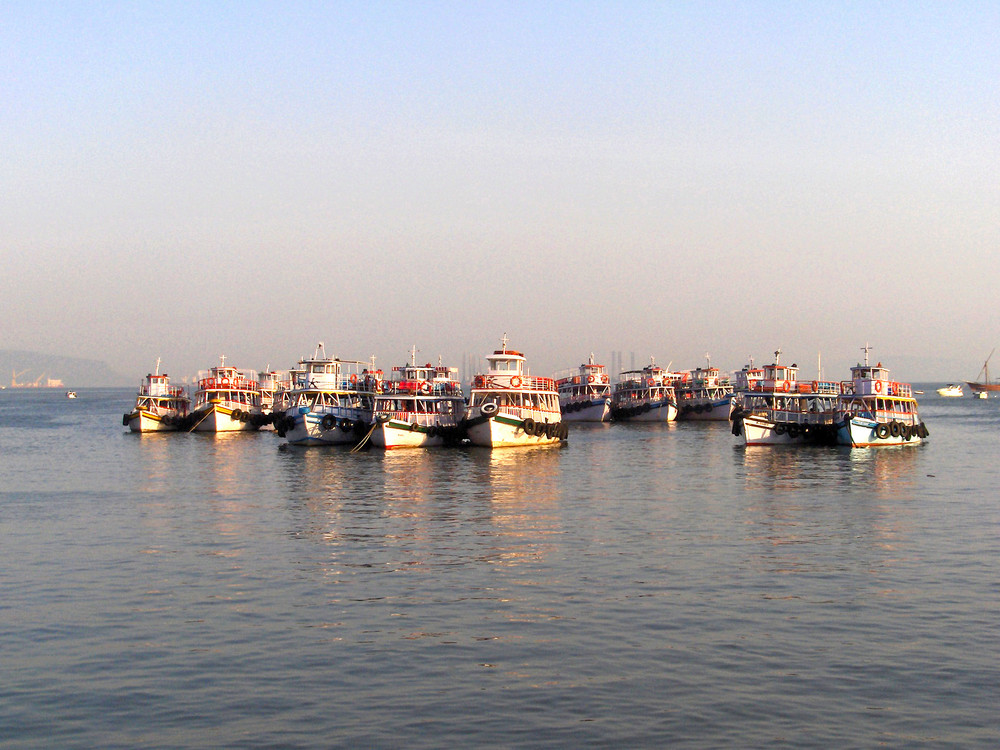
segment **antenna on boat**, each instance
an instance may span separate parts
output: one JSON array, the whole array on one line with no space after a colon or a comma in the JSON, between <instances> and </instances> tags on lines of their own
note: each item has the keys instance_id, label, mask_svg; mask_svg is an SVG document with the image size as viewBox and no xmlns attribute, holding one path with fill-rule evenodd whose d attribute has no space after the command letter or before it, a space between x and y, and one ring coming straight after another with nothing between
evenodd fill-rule
<instances>
[{"instance_id":1,"label":"antenna on boat","mask_svg":"<svg viewBox=\"0 0 1000 750\"><path fill-rule=\"evenodd\" d=\"M710 354L706 351L705 356L707 362L707 366L706 370L711 368L711 359Z\"/></svg>"},{"instance_id":2,"label":"antenna on boat","mask_svg":"<svg viewBox=\"0 0 1000 750\"><path fill-rule=\"evenodd\" d=\"M779 364L781 349L780 351L780 348L774 352L775 356L775 365Z\"/></svg>"},{"instance_id":3,"label":"antenna on boat","mask_svg":"<svg viewBox=\"0 0 1000 750\"><path fill-rule=\"evenodd\" d=\"M817 380L822 380L821 353L822 352L818 352L817 359Z\"/></svg>"},{"instance_id":4,"label":"antenna on boat","mask_svg":"<svg viewBox=\"0 0 1000 750\"><path fill-rule=\"evenodd\" d=\"M502 346L502 352L506 353L506 348L508 341L508 337L506 332L504 332L501 342Z\"/></svg>"},{"instance_id":5,"label":"antenna on boat","mask_svg":"<svg viewBox=\"0 0 1000 750\"><path fill-rule=\"evenodd\" d=\"M864 364L867 367L869 364L869 352L871 348L867 341L865 346L861 348L865 353L865 357Z\"/></svg>"},{"instance_id":6,"label":"antenna on boat","mask_svg":"<svg viewBox=\"0 0 1000 750\"><path fill-rule=\"evenodd\" d=\"M225 364L226 357L224 354L220 355L220 366L224 368Z\"/></svg>"},{"instance_id":7,"label":"antenna on boat","mask_svg":"<svg viewBox=\"0 0 1000 750\"><path fill-rule=\"evenodd\" d=\"M415 367L416 365L416 356L417 350L414 344L411 348L411 365Z\"/></svg>"},{"instance_id":8,"label":"antenna on boat","mask_svg":"<svg viewBox=\"0 0 1000 750\"><path fill-rule=\"evenodd\" d=\"M159 373L159 368L161 361L162 360L158 357L156 362L156 366L154 374L158 375Z\"/></svg>"}]
</instances>

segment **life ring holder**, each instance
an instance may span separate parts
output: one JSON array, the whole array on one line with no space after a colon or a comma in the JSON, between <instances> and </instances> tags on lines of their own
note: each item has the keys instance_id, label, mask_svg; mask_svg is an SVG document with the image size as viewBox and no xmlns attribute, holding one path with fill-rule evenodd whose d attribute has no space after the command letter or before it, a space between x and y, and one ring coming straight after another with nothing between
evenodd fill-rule
<instances>
[{"instance_id":1,"label":"life ring holder","mask_svg":"<svg viewBox=\"0 0 1000 750\"><path fill-rule=\"evenodd\" d=\"M876 393L881 394L882 392L882 382L880 381L875 381L874 385L874 389Z\"/></svg>"},{"instance_id":2,"label":"life ring holder","mask_svg":"<svg viewBox=\"0 0 1000 750\"><path fill-rule=\"evenodd\" d=\"M510 386L513 388L520 388L523 382L520 376L515 375L510 378Z\"/></svg>"}]
</instances>

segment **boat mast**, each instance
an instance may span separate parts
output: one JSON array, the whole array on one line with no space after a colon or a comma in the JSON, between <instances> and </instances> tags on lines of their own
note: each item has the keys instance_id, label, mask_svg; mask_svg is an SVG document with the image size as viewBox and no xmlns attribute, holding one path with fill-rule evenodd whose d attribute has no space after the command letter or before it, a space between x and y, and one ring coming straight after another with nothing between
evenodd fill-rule
<instances>
[{"instance_id":1,"label":"boat mast","mask_svg":"<svg viewBox=\"0 0 1000 750\"><path fill-rule=\"evenodd\" d=\"M981 374L984 375L984 384L989 384L990 382L988 367L988 364L995 351L995 346L987 358L981 371Z\"/></svg>"}]
</instances>

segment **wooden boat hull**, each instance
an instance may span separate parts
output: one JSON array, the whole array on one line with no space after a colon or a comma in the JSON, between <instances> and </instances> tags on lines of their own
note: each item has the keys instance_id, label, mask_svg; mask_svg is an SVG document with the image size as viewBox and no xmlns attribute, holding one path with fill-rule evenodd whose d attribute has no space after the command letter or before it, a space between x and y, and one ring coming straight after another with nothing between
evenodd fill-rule
<instances>
[{"instance_id":1,"label":"wooden boat hull","mask_svg":"<svg viewBox=\"0 0 1000 750\"><path fill-rule=\"evenodd\" d=\"M607 422L611 420L611 399L607 397L601 397L588 401L568 401L561 404L562 412L562 419L567 422Z\"/></svg>"},{"instance_id":2,"label":"wooden boat hull","mask_svg":"<svg viewBox=\"0 0 1000 750\"><path fill-rule=\"evenodd\" d=\"M735 403L731 396L716 399L691 399L685 402L681 402L678 407L678 419L685 421L728 421L731 417Z\"/></svg>"},{"instance_id":3,"label":"wooden boat hull","mask_svg":"<svg viewBox=\"0 0 1000 750\"><path fill-rule=\"evenodd\" d=\"M466 432L470 442L474 445L493 448L550 445L558 445L565 440L566 429L564 423L553 421L540 421L528 414L523 417L509 413L502 412L490 417L481 416L470 419L467 424Z\"/></svg>"},{"instance_id":4,"label":"wooden boat hull","mask_svg":"<svg viewBox=\"0 0 1000 750\"><path fill-rule=\"evenodd\" d=\"M807 424L776 422L763 416L750 414L739 418L734 426L734 433L743 435L745 444L749 446L766 445L832 445L836 443L836 432L831 424Z\"/></svg>"},{"instance_id":5,"label":"wooden boat hull","mask_svg":"<svg viewBox=\"0 0 1000 750\"><path fill-rule=\"evenodd\" d=\"M178 430L178 425L171 423L173 418L180 416L178 415L157 415L142 409L138 409L127 415L128 421L128 426L131 432L147 433L152 432L165 432Z\"/></svg>"},{"instance_id":6,"label":"wooden boat hull","mask_svg":"<svg viewBox=\"0 0 1000 750\"><path fill-rule=\"evenodd\" d=\"M986 392L1000 392L1000 383L983 383L966 381L966 383L975 393Z\"/></svg>"},{"instance_id":7,"label":"wooden boat hull","mask_svg":"<svg viewBox=\"0 0 1000 750\"><path fill-rule=\"evenodd\" d=\"M867 447L920 445L927 437L928 431L922 422L910 424L895 422L878 422L867 417L855 415L847 418L838 425L837 442L841 445L853 447Z\"/></svg>"},{"instance_id":8,"label":"wooden boat hull","mask_svg":"<svg viewBox=\"0 0 1000 750\"><path fill-rule=\"evenodd\" d=\"M258 422L252 419L243 420L240 415L251 413L221 404L211 404L208 408L193 412L194 424L193 431L200 432L215 432L256 431L259 427ZM253 413L259 414L259 410Z\"/></svg>"}]
</instances>

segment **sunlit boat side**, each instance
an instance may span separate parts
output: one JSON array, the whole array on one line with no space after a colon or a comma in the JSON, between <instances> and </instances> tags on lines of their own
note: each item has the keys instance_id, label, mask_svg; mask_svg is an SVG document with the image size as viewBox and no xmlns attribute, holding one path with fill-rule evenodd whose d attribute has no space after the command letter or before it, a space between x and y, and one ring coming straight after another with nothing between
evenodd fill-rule
<instances>
[{"instance_id":1,"label":"sunlit boat side","mask_svg":"<svg viewBox=\"0 0 1000 750\"><path fill-rule=\"evenodd\" d=\"M460 424L466 413L466 405L461 384L457 379L458 368L427 363L421 366L416 364L416 351L414 347L410 364L393 368L394 378L384 381L374 398L374 423L370 439L373 445L388 449L410 447L431 447L457 443L460 436Z\"/></svg>"},{"instance_id":2,"label":"sunlit boat side","mask_svg":"<svg viewBox=\"0 0 1000 750\"><path fill-rule=\"evenodd\" d=\"M605 366L595 363L593 352L587 362L576 369L568 369L555 375L563 421L570 422L605 422L611 419L611 389L610 379Z\"/></svg>"},{"instance_id":3,"label":"sunlit boat side","mask_svg":"<svg viewBox=\"0 0 1000 750\"><path fill-rule=\"evenodd\" d=\"M728 375L722 374L719 369L711 366L711 360L707 356L707 366L696 368L674 383L678 410L678 419L683 420L714 421L729 421L734 405L733 385Z\"/></svg>"},{"instance_id":4,"label":"sunlit boat side","mask_svg":"<svg viewBox=\"0 0 1000 750\"><path fill-rule=\"evenodd\" d=\"M781 351L776 350L774 363L757 370L750 365L742 370L743 376L736 379L737 390L736 403L731 417L733 434L742 437L746 446L779 445L835 444L837 408L840 384L828 381L798 381L798 365L781 365L780 360Z\"/></svg>"},{"instance_id":5,"label":"sunlit boat side","mask_svg":"<svg viewBox=\"0 0 1000 750\"><path fill-rule=\"evenodd\" d=\"M317 346L313 357L300 360L295 371L296 379L288 396L288 406L282 416L275 420L275 427L279 435L293 445L332 445L355 444L366 435L371 426L375 389L382 379L382 372L364 369L365 362L327 357L322 341Z\"/></svg>"},{"instance_id":6,"label":"sunlit boat side","mask_svg":"<svg viewBox=\"0 0 1000 750\"><path fill-rule=\"evenodd\" d=\"M158 359L154 373L148 374L138 390L134 407L131 412L124 415L123 424L133 432L177 431L189 414L190 400L183 387L171 385L168 374L159 374L160 359Z\"/></svg>"},{"instance_id":7,"label":"sunlit boat side","mask_svg":"<svg viewBox=\"0 0 1000 750\"><path fill-rule=\"evenodd\" d=\"M291 389L291 381L288 371L279 371L266 368L264 372L260 373L259 377L261 400L261 409L266 421L262 425L262 429L273 429L274 416L284 413L281 407L281 396Z\"/></svg>"},{"instance_id":8,"label":"sunlit boat side","mask_svg":"<svg viewBox=\"0 0 1000 750\"><path fill-rule=\"evenodd\" d=\"M519 352L507 348L507 338L504 334L501 348L486 356L488 372L474 376L465 426L467 436L473 445L494 447L557 445L568 437L567 425L562 420L557 387L553 378L532 377L527 370L525 357Z\"/></svg>"},{"instance_id":9,"label":"sunlit boat side","mask_svg":"<svg viewBox=\"0 0 1000 750\"><path fill-rule=\"evenodd\" d=\"M191 415L193 423L191 430L202 432L252 431L258 429L263 420L260 396L260 385L255 371L226 366L224 354L220 359L220 365L199 373L198 387L195 394L195 403Z\"/></svg>"},{"instance_id":10,"label":"sunlit boat side","mask_svg":"<svg viewBox=\"0 0 1000 750\"><path fill-rule=\"evenodd\" d=\"M929 431L919 417L918 406L910 384L889 380L889 370L880 363L873 366L868 363L869 346L864 346L865 362L851 368L852 380L841 383L841 393L838 406L838 424L837 439L840 444L855 447L867 447L901 445L918 445L928 437Z\"/></svg>"},{"instance_id":11,"label":"sunlit boat side","mask_svg":"<svg viewBox=\"0 0 1000 750\"><path fill-rule=\"evenodd\" d=\"M673 373L655 364L655 359L651 357L651 363L638 370L623 371L614 387L612 399L612 416L615 421L648 421L669 422L677 419L678 411L673 383L680 377L680 373Z\"/></svg>"}]
</instances>

